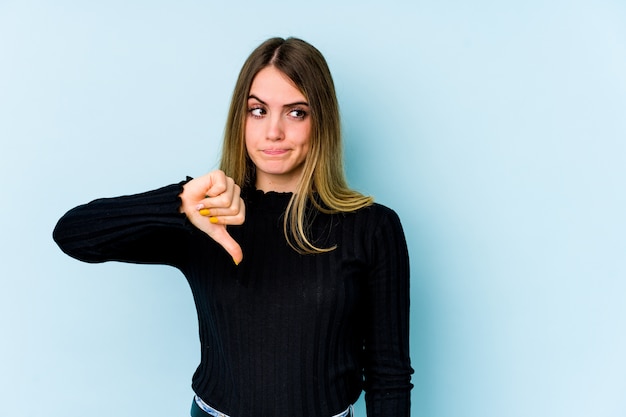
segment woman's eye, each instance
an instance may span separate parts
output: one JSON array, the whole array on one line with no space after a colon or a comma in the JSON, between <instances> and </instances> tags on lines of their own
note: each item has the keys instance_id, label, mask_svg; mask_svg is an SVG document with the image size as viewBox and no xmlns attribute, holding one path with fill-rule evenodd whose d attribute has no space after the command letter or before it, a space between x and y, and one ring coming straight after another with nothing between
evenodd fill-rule
<instances>
[{"instance_id":1,"label":"woman's eye","mask_svg":"<svg viewBox=\"0 0 626 417\"><path fill-rule=\"evenodd\" d=\"M307 112L301 109L294 109L289 112L289 115L294 118L300 119L304 119L306 117L307 113Z\"/></svg>"},{"instance_id":2,"label":"woman's eye","mask_svg":"<svg viewBox=\"0 0 626 417\"><path fill-rule=\"evenodd\" d=\"M262 117L265 113L264 109L260 108L261 107L257 107L255 108L251 108L248 110L250 114L254 117Z\"/></svg>"}]
</instances>

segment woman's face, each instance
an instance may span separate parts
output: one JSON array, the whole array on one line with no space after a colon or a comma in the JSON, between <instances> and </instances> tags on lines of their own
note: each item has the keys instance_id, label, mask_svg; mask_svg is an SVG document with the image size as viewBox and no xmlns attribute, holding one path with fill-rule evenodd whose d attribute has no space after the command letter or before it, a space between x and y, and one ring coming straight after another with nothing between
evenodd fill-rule
<instances>
[{"instance_id":1,"label":"woman's face","mask_svg":"<svg viewBox=\"0 0 626 417\"><path fill-rule=\"evenodd\" d=\"M310 108L304 96L287 76L271 65L261 70L254 78L250 90L245 128L245 143L248 154L256 167L256 188L265 191L294 192L300 178L309 148L311 127Z\"/></svg>"}]
</instances>

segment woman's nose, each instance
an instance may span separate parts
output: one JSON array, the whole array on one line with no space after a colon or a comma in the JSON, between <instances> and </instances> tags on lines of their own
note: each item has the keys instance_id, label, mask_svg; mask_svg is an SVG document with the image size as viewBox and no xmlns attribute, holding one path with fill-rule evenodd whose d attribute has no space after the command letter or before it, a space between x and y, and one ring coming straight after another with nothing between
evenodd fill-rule
<instances>
[{"instance_id":1,"label":"woman's nose","mask_svg":"<svg viewBox=\"0 0 626 417\"><path fill-rule=\"evenodd\" d=\"M268 140L280 140L284 138L284 135L281 117L272 115L268 119L267 133L266 134Z\"/></svg>"}]
</instances>

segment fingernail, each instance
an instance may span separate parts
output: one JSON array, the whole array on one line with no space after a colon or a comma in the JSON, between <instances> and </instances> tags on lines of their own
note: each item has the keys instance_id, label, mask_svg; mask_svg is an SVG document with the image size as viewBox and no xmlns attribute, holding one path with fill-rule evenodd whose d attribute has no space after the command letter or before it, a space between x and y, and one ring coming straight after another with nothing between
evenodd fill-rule
<instances>
[{"instance_id":1,"label":"fingernail","mask_svg":"<svg viewBox=\"0 0 626 417\"><path fill-rule=\"evenodd\" d=\"M239 263L233 256L232 260L233 258L233 261L237 267L239 264Z\"/></svg>"},{"instance_id":2,"label":"fingernail","mask_svg":"<svg viewBox=\"0 0 626 417\"><path fill-rule=\"evenodd\" d=\"M204 205L201 203L199 204L195 207L197 209L195 210L200 210L204 208Z\"/></svg>"},{"instance_id":3,"label":"fingernail","mask_svg":"<svg viewBox=\"0 0 626 417\"><path fill-rule=\"evenodd\" d=\"M211 223L216 224L218 223L218 221L217 217L210 217L209 220Z\"/></svg>"},{"instance_id":4,"label":"fingernail","mask_svg":"<svg viewBox=\"0 0 626 417\"><path fill-rule=\"evenodd\" d=\"M199 210L199 214L200 214L204 216L209 216L210 214L210 210L208 209L201 209Z\"/></svg>"}]
</instances>

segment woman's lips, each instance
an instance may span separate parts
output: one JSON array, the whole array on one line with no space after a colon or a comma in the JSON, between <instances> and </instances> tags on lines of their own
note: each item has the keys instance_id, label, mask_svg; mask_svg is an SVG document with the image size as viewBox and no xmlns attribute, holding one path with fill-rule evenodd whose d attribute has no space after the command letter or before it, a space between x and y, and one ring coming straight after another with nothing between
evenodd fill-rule
<instances>
[{"instance_id":1,"label":"woman's lips","mask_svg":"<svg viewBox=\"0 0 626 417\"><path fill-rule=\"evenodd\" d=\"M275 156L282 155L288 152L288 150L286 149L265 149L261 151L266 155Z\"/></svg>"}]
</instances>

